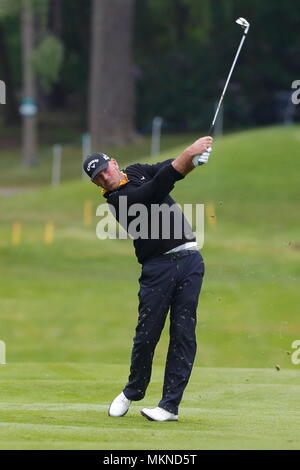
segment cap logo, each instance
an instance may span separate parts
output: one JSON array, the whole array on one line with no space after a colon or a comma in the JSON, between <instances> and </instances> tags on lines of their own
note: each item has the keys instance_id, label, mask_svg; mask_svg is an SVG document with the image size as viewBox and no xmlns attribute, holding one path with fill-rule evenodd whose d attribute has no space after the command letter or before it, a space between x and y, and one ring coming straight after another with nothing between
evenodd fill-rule
<instances>
[{"instance_id":1,"label":"cap logo","mask_svg":"<svg viewBox=\"0 0 300 470\"><path fill-rule=\"evenodd\" d=\"M97 162L98 164L99 160L100 159L95 159L91 161L90 161L87 167L87 169L88 173L91 169L91 168L95 169L96 165Z\"/></svg>"}]
</instances>

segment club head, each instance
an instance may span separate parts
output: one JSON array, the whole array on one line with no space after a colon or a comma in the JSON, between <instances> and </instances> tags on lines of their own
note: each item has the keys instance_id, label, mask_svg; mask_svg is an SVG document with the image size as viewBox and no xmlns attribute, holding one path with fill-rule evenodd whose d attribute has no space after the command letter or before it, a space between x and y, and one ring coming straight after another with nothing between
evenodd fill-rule
<instances>
[{"instance_id":1,"label":"club head","mask_svg":"<svg viewBox=\"0 0 300 470\"><path fill-rule=\"evenodd\" d=\"M240 25L245 31L245 33L247 33L249 28L250 24L245 18L239 17L236 21L236 23Z\"/></svg>"}]
</instances>

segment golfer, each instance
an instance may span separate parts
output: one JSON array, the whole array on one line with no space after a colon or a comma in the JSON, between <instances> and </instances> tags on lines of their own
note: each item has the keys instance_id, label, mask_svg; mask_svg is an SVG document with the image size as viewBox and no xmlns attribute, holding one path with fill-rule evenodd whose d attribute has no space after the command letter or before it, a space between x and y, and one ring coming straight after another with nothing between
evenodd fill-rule
<instances>
[{"instance_id":1,"label":"golfer","mask_svg":"<svg viewBox=\"0 0 300 470\"><path fill-rule=\"evenodd\" d=\"M152 165L139 163L130 165L124 170L120 170L116 160L102 153L93 153L84 160L84 169L93 183L102 188L102 193L110 205L115 209L114 214L118 222L127 221L124 227L127 231L131 221L135 219L130 208L133 204L142 205L148 212L146 228L147 236L138 236L133 239L136 257L140 264L138 321L132 349L130 373L128 381L123 390L112 402L108 411L109 416L120 417L126 414L132 401L137 401L143 399L150 381L154 352L161 335L169 309L170 311L170 339L166 362L162 396L156 408L143 408L140 413L148 419L154 421L177 421L179 405L190 377L196 352L196 313L204 272L203 259L197 248L196 239L189 224L181 211L169 194L173 189L176 182L181 180L199 164L199 154L201 164L207 162L213 139L208 135L197 140L183 151L177 158L168 160ZM166 238L161 227L157 227L161 221L153 216L151 205L174 207L174 217L170 217L169 233ZM178 215L183 228L182 233L178 238ZM120 199L126 200L127 214L122 214L124 206Z\"/></svg>"}]
</instances>

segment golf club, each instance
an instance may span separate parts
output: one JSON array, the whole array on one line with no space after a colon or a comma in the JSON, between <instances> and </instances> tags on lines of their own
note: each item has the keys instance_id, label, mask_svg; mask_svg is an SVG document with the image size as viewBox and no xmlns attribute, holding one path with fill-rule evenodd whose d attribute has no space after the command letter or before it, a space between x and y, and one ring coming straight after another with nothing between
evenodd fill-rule
<instances>
[{"instance_id":1,"label":"golf club","mask_svg":"<svg viewBox=\"0 0 300 470\"><path fill-rule=\"evenodd\" d=\"M233 71L238 57L240 53L242 47L250 26L250 23L244 18L241 17L236 20L236 23L240 25L244 30L244 33L241 40L237 51L233 62L229 73L220 99L213 119L209 130L209 134L207 135L211 135L211 134L214 129L215 124L218 113L224 97L227 88Z\"/></svg>"},{"instance_id":2,"label":"golf club","mask_svg":"<svg viewBox=\"0 0 300 470\"><path fill-rule=\"evenodd\" d=\"M236 21L236 23L240 25L243 28L244 32L237 51L233 62L230 70L220 99L213 118L211 125L209 129L208 136L212 135L217 117L224 97L226 91L233 71L242 47L250 26L250 24L245 18L239 17ZM197 158L201 157L201 155L197 155L197 156L193 158ZM208 152L212 151L209 147Z\"/></svg>"}]
</instances>

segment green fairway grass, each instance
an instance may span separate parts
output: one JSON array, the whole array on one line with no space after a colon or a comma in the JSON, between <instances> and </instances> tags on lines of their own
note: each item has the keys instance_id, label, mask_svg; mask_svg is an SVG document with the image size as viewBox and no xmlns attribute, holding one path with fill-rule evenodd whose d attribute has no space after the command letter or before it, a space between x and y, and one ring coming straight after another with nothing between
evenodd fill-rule
<instances>
[{"instance_id":1,"label":"green fairway grass","mask_svg":"<svg viewBox=\"0 0 300 470\"><path fill-rule=\"evenodd\" d=\"M197 335L198 347L194 371L183 402L181 423L165 423L164 428L151 434L152 425L139 416L139 404L134 404L133 411L123 420L115 422L107 417L107 405L121 389L127 379L132 342L137 316L140 267L136 261L131 240L97 240L95 230L99 218L94 215L91 228L83 225L83 203L91 199L94 212L98 204L105 201L95 186L88 181L67 181L57 188L45 187L6 197L0 197L0 340L6 341L7 366L0 366L0 440L2 448L41 448L45 445L60 448L136 448L268 448L299 448L299 442L293 437L299 425L299 406L296 401L300 382L300 365L292 362L293 342L300 339L299 305L300 247L299 212L300 126L291 126L245 131L216 140L209 164L194 171L176 185L172 195L178 203L200 203L214 206L216 224L210 225L210 215L205 222L205 241L201 252L205 260L206 270L198 311ZM160 398L164 364L168 345L168 320L155 354L152 385L141 406L155 406ZM46 246L42 240L44 224L49 221L55 224L54 244ZM22 224L22 240L19 246L11 246L11 225L16 221ZM130 161L153 162L177 156L185 146L181 145L152 160L136 157Z\"/></svg>"},{"instance_id":2,"label":"green fairway grass","mask_svg":"<svg viewBox=\"0 0 300 470\"><path fill-rule=\"evenodd\" d=\"M112 396L118 393L125 377L125 367L116 364L42 363L32 363L22 364L16 363L0 367L1 381L0 417L0 449L146 449L150 450L167 449L300 449L299 429L300 421L299 397L300 391L299 375L294 371L278 371L270 369L206 368L196 367L180 408L179 422L160 423L148 421L140 415L140 408L156 405L161 393L162 367L156 367L147 396L140 402L134 402L125 417L112 419L107 412Z\"/></svg>"}]
</instances>

